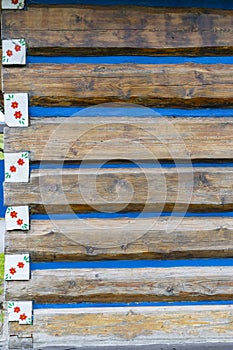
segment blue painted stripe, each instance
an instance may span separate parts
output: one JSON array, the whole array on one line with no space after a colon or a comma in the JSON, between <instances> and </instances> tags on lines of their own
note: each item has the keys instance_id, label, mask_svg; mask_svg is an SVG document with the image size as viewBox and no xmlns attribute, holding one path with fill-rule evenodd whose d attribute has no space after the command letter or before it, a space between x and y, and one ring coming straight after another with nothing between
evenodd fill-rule
<instances>
[{"instance_id":1,"label":"blue painted stripe","mask_svg":"<svg viewBox=\"0 0 233 350\"><path fill-rule=\"evenodd\" d=\"M4 179L4 160L0 160L0 218L3 218L5 215L5 211L6 209L3 204L4 204L3 193L3 186L2 186Z\"/></svg>"},{"instance_id":2,"label":"blue painted stripe","mask_svg":"<svg viewBox=\"0 0 233 350\"><path fill-rule=\"evenodd\" d=\"M98 106L88 107L90 108L82 107L29 107L29 113L31 117L70 117L74 116L81 117L93 116L94 117L101 114L103 117L116 116L124 116L126 115L130 117L143 117L149 116L151 110L151 116L156 116L187 117L233 117L233 109L208 108L202 109L194 109L162 108L151 108L133 107L125 108L118 107L116 108L106 106L104 107Z\"/></svg>"},{"instance_id":3,"label":"blue painted stripe","mask_svg":"<svg viewBox=\"0 0 233 350\"><path fill-rule=\"evenodd\" d=\"M196 217L200 218L205 217L233 217L233 212L231 211L225 212L213 212L197 213L189 212L185 213L181 212L164 212L160 213L156 212L151 213L151 212L145 213L138 212L116 213L106 213L90 212L86 214L76 213L78 214L34 214L29 217L33 220L63 220L86 219L92 219L90 218L99 219L109 219L132 218L136 218L140 216L140 218L153 218L162 216L163 217L171 217L169 216L178 217Z\"/></svg>"},{"instance_id":4,"label":"blue painted stripe","mask_svg":"<svg viewBox=\"0 0 233 350\"><path fill-rule=\"evenodd\" d=\"M187 7L204 8L208 8L233 9L233 5L231 1L227 0L179 0L180 1L174 0L27 0L26 3L27 5L36 4L56 4L54 5L63 4L72 4L95 5L103 5L107 6L114 5L129 5L141 6L164 7Z\"/></svg>"},{"instance_id":5,"label":"blue painted stripe","mask_svg":"<svg viewBox=\"0 0 233 350\"><path fill-rule=\"evenodd\" d=\"M65 269L80 269L85 268L94 269L92 268L99 269L134 268L162 268L185 267L198 267L229 266L233 266L233 258L228 258L224 259L220 258L214 259L200 259L178 260L115 260L93 261L69 262L51 262L31 263L31 270L42 270Z\"/></svg>"},{"instance_id":6,"label":"blue painted stripe","mask_svg":"<svg viewBox=\"0 0 233 350\"><path fill-rule=\"evenodd\" d=\"M212 301L206 300L208 301L201 301L167 302L142 302L120 303L89 303L67 304L40 304L34 303L33 305L33 309L61 309L68 308L66 309L88 308L95 308L118 307L148 307L179 306L183 306L214 305L233 305L233 301L231 300L216 300Z\"/></svg>"},{"instance_id":7,"label":"blue painted stripe","mask_svg":"<svg viewBox=\"0 0 233 350\"><path fill-rule=\"evenodd\" d=\"M27 56L27 64L39 64L43 63L50 64L126 64L130 63L137 64L180 64L187 63L210 64L233 64L233 56L208 56L196 57L174 56L111 56L88 56L84 57L70 56L57 56L53 57L47 56Z\"/></svg>"},{"instance_id":8,"label":"blue painted stripe","mask_svg":"<svg viewBox=\"0 0 233 350\"><path fill-rule=\"evenodd\" d=\"M179 168L197 168L201 167L206 168L233 168L233 162L199 162L195 163L189 162L185 163L175 162L177 163L171 162L161 162L149 163L145 162L129 163L104 163L106 164L98 163L83 164L81 163L64 163L60 163L46 164L40 163L42 164L36 163L30 165L30 170L49 169L80 169L78 168L87 169L111 169L140 168L148 168L152 169L157 168L176 168L178 172Z\"/></svg>"}]
</instances>

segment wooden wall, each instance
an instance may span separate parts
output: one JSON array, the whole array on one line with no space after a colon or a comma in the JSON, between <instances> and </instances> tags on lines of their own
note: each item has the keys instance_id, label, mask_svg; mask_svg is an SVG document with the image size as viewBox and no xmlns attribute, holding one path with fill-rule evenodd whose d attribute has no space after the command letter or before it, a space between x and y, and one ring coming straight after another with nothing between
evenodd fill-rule
<instances>
[{"instance_id":1,"label":"wooden wall","mask_svg":"<svg viewBox=\"0 0 233 350\"><path fill-rule=\"evenodd\" d=\"M233 11L230 7L220 8L173 7L142 6L107 4L67 4L39 1L28 1L25 10L2 10L2 39L25 38L27 47L27 64L23 66L3 66L3 93L21 92L29 94L29 127L5 127L5 153L30 152L30 175L27 183L5 182L5 203L8 207L25 205L30 207L30 229L26 231L6 230L5 251L8 255L30 253L31 275L28 281L6 281L6 301L33 301L33 325L20 325L14 321L9 323L9 349L36 348L46 346L82 347L158 345L170 347L194 344L195 348L202 344L233 343L233 196L232 192L233 172L232 136L233 132L233 38ZM95 164L110 161L108 165L100 168ZM116 102L125 110L119 114L119 106ZM169 216L174 209L177 215ZM140 167L133 166L132 162L138 163Z\"/></svg>"}]
</instances>

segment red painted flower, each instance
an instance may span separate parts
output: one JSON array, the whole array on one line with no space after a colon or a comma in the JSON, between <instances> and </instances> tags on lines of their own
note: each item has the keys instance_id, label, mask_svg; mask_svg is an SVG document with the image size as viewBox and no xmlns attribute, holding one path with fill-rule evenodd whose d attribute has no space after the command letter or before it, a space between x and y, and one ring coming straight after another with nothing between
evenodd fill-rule
<instances>
[{"instance_id":1,"label":"red painted flower","mask_svg":"<svg viewBox=\"0 0 233 350\"><path fill-rule=\"evenodd\" d=\"M22 219L18 219L17 221L17 225L21 226L23 224L23 220Z\"/></svg>"},{"instance_id":2,"label":"red painted flower","mask_svg":"<svg viewBox=\"0 0 233 350\"><path fill-rule=\"evenodd\" d=\"M24 165L25 162L24 161L21 157L17 162L19 166L20 164L20 166Z\"/></svg>"},{"instance_id":3,"label":"red painted flower","mask_svg":"<svg viewBox=\"0 0 233 350\"><path fill-rule=\"evenodd\" d=\"M16 306L14 309L15 314L16 313L19 313L21 311L20 307Z\"/></svg>"},{"instance_id":4,"label":"red painted flower","mask_svg":"<svg viewBox=\"0 0 233 350\"><path fill-rule=\"evenodd\" d=\"M12 172L16 172L16 170L17 170L15 166L10 166L10 171Z\"/></svg>"},{"instance_id":5,"label":"red painted flower","mask_svg":"<svg viewBox=\"0 0 233 350\"><path fill-rule=\"evenodd\" d=\"M27 319L27 315L26 317L25 313L24 313L20 315L19 319L23 321Z\"/></svg>"},{"instance_id":6,"label":"red painted flower","mask_svg":"<svg viewBox=\"0 0 233 350\"><path fill-rule=\"evenodd\" d=\"M15 51L17 52L21 51L21 46L19 45L15 45Z\"/></svg>"},{"instance_id":7,"label":"red painted flower","mask_svg":"<svg viewBox=\"0 0 233 350\"><path fill-rule=\"evenodd\" d=\"M14 275L16 273L16 269L12 267L12 268L9 269L10 274Z\"/></svg>"},{"instance_id":8,"label":"red painted flower","mask_svg":"<svg viewBox=\"0 0 233 350\"><path fill-rule=\"evenodd\" d=\"M17 218L18 213L16 211L12 211L10 214L11 218Z\"/></svg>"},{"instance_id":9,"label":"red painted flower","mask_svg":"<svg viewBox=\"0 0 233 350\"><path fill-rule=\"evenodd\" d=\"M7 50L6 53L8 57L11 57L13 54L12 50Z\"/></svg>"},{"instance_id":10,"label":"red painted flower","mask_svg":"<svg viewBox=\"0 0 233 350\"><path fill-rule=\"evenodd\" d=\"M18 102L14 101L15 102L12 102L11 106L13 109L18 108Z\"/></svg>"},{"instance_id":11,"label":"red painted flower","mask_svg":"<svg viewBox=\"0 0 233 350\"><path fill-rule=\"evenodd\" d=\"M20 262L16 265L20 268L24 268L24 263L22 262Z\"/></svg>"},{"instance_id":12,"label":"red painted flower","mask_svg":"<svg viewBox=\"0 0 233 350\"><path fill-rule=\"evenodd\" d=\"M19 0L12 0L12 2L11 0L12 4L17 5Z\"/></svg>"},{"instance_id":13,"label":"red painted flower","mask_svg":"<svg viewBox=\"0 0 233 350\"><path fill-rule=\"evenodd\" d=\"M19 119L23 116L22 115L21 111L17 111L14 113L15 119Z\"/></svg>"}]
</instances>

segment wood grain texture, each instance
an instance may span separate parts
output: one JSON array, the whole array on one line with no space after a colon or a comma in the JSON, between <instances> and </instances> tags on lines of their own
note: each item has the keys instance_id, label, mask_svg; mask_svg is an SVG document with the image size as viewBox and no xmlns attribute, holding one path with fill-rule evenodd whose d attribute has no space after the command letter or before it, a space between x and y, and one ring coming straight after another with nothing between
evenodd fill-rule
<instances>
[{"instance_id":1,"label":"wood grain texture","mask_svg":"<svg viewBox=\"0 0 233 350\"><path fill-rule=\"evenodd\" d=\"M86 169L52 169L32 170L29 183L5 183L5 205L32 205L34 211L60 212L73 213L73 211L84 211L89 209L109 212L134 210L155 211L167 210L184 211L188 209L193 210L232 210L233 204L232 184L233 180L233 168L198 168L182 168L140 168Z\"/></svg>"},{"instance_id":2,"label":"wood grain texture","mask_svg":"<svg viewBox=\"0 0 233 350\"><path fill-rule=\"evenodd\" d=\"M202 342L228 342L233 341L233 331L232 327L233 317L233 309L232 305L222 306L195 306L173 307L137 307L90 309L54 309L34 310L34 321L32 326L20 325L16 323L10 323L9 328L9 332L10 336L28 337L33 333L33 344L35 348L42 346L78 346L90 346L94 344L96 347L100 346L121 345L164 344L174 343L181 344L188 344L192 343L199 344Z\"/></svg>"},{"instance_id":3,"label":"wood grain texture","mask_svg":"<svg viewBox=\"0 0 233 350\"><path fill-rule=\"evenodd\" d=\"M205 9L196 9L154 8L127 6L71 6L41 7L30 7L25 11L19 11L14 13L10 11L3 11L2 22L2 34L4 39L19 37L25 37L30 54L41 55L51 55L66 54L75 55L86 54L90 55L107 54L165 54L186 54L190 55L211 54L232 54L233 46L232 34L233 30L233 18L232 11Z\"/></svg>"},{"instance_id":4,"label":"wood grain texture","mask_svg":"<svg viewBox=\"0 0 233 350\"><path fill-rule=\"evenodd\" d=\"M164 301L169 302L176 301L228 300L233 299L233 283L232 266L204 267L185 267L162 268L114 268L108 269L104 268L80 269L31 270L31 277L29 281L11 281L6 284L6 300L32 300L39 304L50 303L69 303L92 302L102 303L123 302L149 302Z\"/></svg>"},{"instance_id":5,"label":"wood grain texture","mask_svg":"<svg viewBox=\"0 0 233 350\"><path fill-rule=\"evenodd\" d=\"M65 106L80 105L85 106L109 102L123 102L140 104L145 106L168 107L206 107L215 106L224 108L233 106L233 64L202 64L186 63L184 64L104 64L100 65L94 64L43 64L29 64L25 67L3 67L3 89L5 93L17 90L16 92L29 92L31 105Z\"/></svg>"},{"instance_id":6,"label":"wood grain texture","mask_svg":"<svg viewBox=\"0 0 233 350\"><path fill-rule=\"evenodd\" d=\"M162 217L153 219L147 218L129 219L96 219L74 220L32 220L30 224L30 230L26 232L14 231L6 231L5 244L5 254L22 254L28 252L32 261L67 261L113 259L155 259L202 258L233 257L233 219L224 217L200 218L179 218ZM111 226L111 235L108 233Z\"/></svg>"},{"instance_id":7,"label":"wood grain texture","mask_svg":"<svg viewBox=\"0 0 233 350\"><path fill-rule=\"evenodd\" d=\"M219 342L215 343L209 342L208 343L188 344L184 345L180 344L175 344L174 342L170 342L170 343L165 345L156 343L157 344L145 345L141 345L137 346L137 350L175 350L173 349L180 350L229 350L232 348L233 344L232 342ZM69 345L60 347L55 346L43 347L43 350L96 350L96 346L89 346L73 347L73 345L71 349ZM98 346L98 350L135 350L135 345L130 346L126 345L120 346L109 346L106 348L106 346ZM16 350L15 348L12 350ZM32 348L29 349L32 350ZM42 348L39 349L42 350Z\"/></svg>"},{"instance_id":8,"label":"wood grain texture","mask_svg":"<svg viewBox=\"0 0 233 350\"><path fill-rule=\"evenodd\" d=\"M225 117L207 117L203 118L193 117L177 118L161 117L153 114L154 112L147 109L139 109L142 117L109 117L105 115L93 117L87 117L85 111L79 113L76 117L62 118L31 118L31 125L27 128L4 128L4 142L5 152L30 151L30 161L80 161L84 160L93 161L109 161L118 159L129 160L146 160L154 162L158 160L187 160L185 161L204 159L209 160L218 159L233 160L233 118ZM104 110L97 107L91 113L98 114ZM117 106L115 111L120 110ZM106 113L109 113L108 107Z\"/></svg>"}]
</instances>

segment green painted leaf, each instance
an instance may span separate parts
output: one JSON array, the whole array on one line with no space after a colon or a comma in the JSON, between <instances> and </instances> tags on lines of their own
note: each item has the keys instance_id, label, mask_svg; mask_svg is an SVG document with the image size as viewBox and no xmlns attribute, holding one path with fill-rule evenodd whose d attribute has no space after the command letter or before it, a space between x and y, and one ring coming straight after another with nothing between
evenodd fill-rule
<instances>
[{"instance_id":1,"label":"green painted leaf","mask_svg":"<svg viewBox=\"0 0 233 350\"><path fill-rule=\"evenodd\" d=\"M26 324L32 324L32 319L30 318L28 318L26 322Z\"/></svg>"},{"instance_id":2,"label":"green painted leaf","mask_svg":"<svg viewBox=\"0 0 233 350\"><path fill-rule=\"evenodd\" d=\"M14 306L14 302L8 302L7 306L8 304L8 308L13 308Z\"/></svg>"},{"instance_id":3,"label":"green painted leaf","mask_svg":"<svg viewBox=\"0 0 233 350\"><path fill-rule=\"evenodd\" d=\"M20 39L19 41L22 46L25 46L26 43L24 39Z\"/></svg>"},{"instance_id":4,"label":"green painted leaf","mask_svg":"<svg viewBox=\"0 0 233 350\"><path fill-rule=\"evenodd\" d=\"M28 263L30 262L30 257L24 256L24 261Z\"/></svg>"},{"instance_id":5,"label":"green painted leaf","mask_svg":"<svg viewBox=\"0 0 233 350\"><path fill-rule=\"evenodd\" d=\"M25 159L28 159L29 157L28 153L24 153L20 155L22 156L21 157Z\"/></svg>"}]
</instances>

